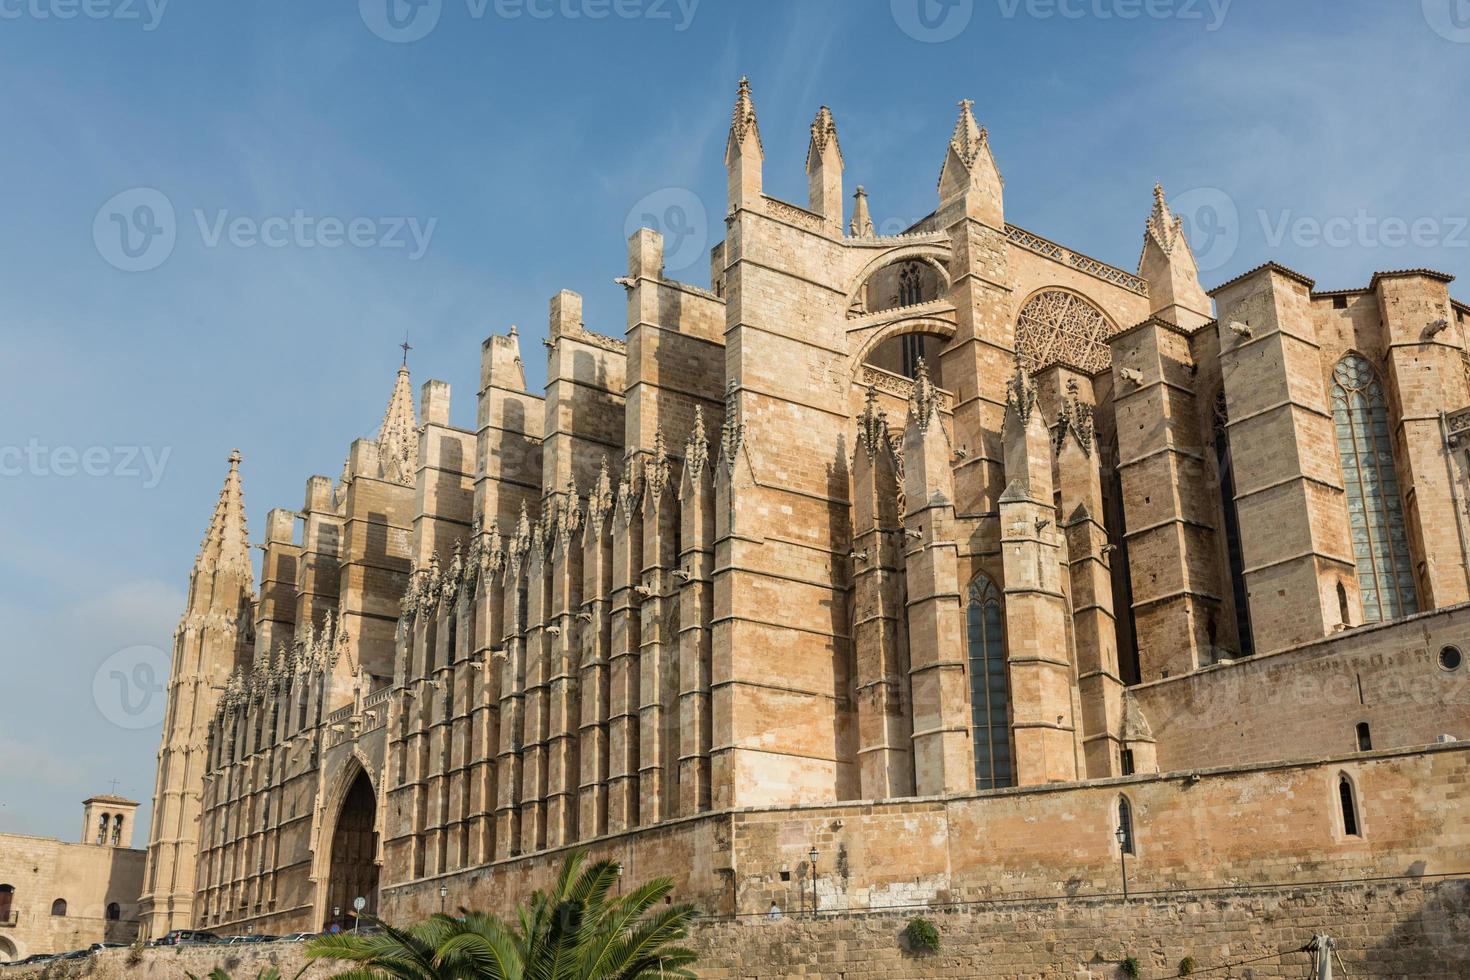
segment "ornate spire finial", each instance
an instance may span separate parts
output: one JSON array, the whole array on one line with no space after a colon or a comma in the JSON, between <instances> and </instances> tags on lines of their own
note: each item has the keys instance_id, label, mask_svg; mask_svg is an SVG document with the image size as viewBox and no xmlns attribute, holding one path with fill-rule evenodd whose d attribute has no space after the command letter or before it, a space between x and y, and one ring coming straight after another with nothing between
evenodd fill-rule
<instances>
[{"instance_id":1,"label":"ornate spire finial","mask_svg":"<svg viewBox=\"0 0 1470 980\"><path fill-rule=\"evenodd\" d=\"M1184 235L1182 217L1173 215L1167 203L1165 191L1161 183L1156 183L1154 190L1154 203L1147 225L1146 237L1153 239L1166 254L1172 253Z\"/></svg>"},{"instance_id":2,"label":"ornate spire finial","mask_svg":"<svg viewBox=\"0 0 1470 980\"><path fill-rule=\"evenodd\" d=\"M875 233L875 228L869 211L868 196L863 186L859 185L854 196L855 200L853 216L849 226L849 234L855 237L872 237Z\"/></svg>"},{"instance_id":3,"label":"ornate spire finial","mask_svg":"<svg viewBox=\"0 0 1470 980\"><path fill-rule=\"evenodd\" d=\"M744 426L739 414L738 385L734 378L727 380L725 414L722 427L720 461L727 471L733 471L735 458L742 444L744 435Z\"/></svg>"},{"instance_id":4,"label":"ornate spire finial","mask_svg":"<svg viewBox=\"0 0 1470 980\"><path fill-rule=\"evenodd\" d=\"M415 479L418 461L418 434L409 373L405 363L398 371L378 435L380 477L385 480L407 486L412 485Z\"/></svg>"},{"instance_id":5,"label":"ornate spire finial","mask_svg":"<svg viewBox=\"0 0 1470 980\"><path fill-rule=\"evenodd\" d=\"M819 164L827 147L831 145L836 152L838 166L843 166L843 158L834 118L828 106L821 106L810 128L811 135L806 162L806 169L809 174Z\"/></svg>"},{"instance_id":6,"label":"ornate spire finial","mask_svg":"<svg viewBox=\"0 0 1470 980\"><path fill-rule=\"evenodd\" d=\"M748 77L742 76L740 81L732 114L732 120L727 145L727 161L732 153L739 148L748 135L754 134L758 151L763 155L763 146L760 135Z\"/></svg>"},{"instance_id":7,"label":"ornate spire finial","mask_svg":"<svg viewBox=\"0 0 1470 980\"><path fill-rule=\"evenodd\" d=\"M414 348L408 343L407 336L405 336L405 340L400 346L403 352L402 366L401 370L407 371L407 363L408 353Z\"/></svg>"},{"instance_id":8,"label":"ornate spire finial","mask_svg":"<svg viewBox=\"0 0 1470 980\"><path fill-rule=\"evenodd\" d=\"M242 459L239 449L233 449L228 458L229 468L195 564L196 569L208 569L214 571L229 570L243 574L248 578L253 574L249 553L249 538L238 466Z\"/></svg>"},{"instance_id":9,"label":"ornate spire finial","mask_svg":"<svg viewBox=\"0 0 1470 980\"><path fill-rule=\"evenodd\" d=\"M692 428L685 450L685 465L692 478L696 479L701 476L708 461L709 444L705 430L705 425L701 406L696 406Z\"/></svg>"},{"instance_id":10,"label":"ornate spire finial","mask_svg":"<svg viewBox=\"0 0 1470 980\"><path fill-rule=\"evenodd\" d=\"M913 393L910 402L910 414L921 430L927 432L937 414L939 399L935 388L931 381L928 367L925 358L918 359Z\"/></svg>"},{"instance_id":11,"label":"ornate spire finial","mask_svg":"<svg viewBox=\"0 0 1470 980\"><path fill-rule=\"evenodd\" d=\"M1075 378L1070 378L1066 386L1069 396L1063 403L1058 415L1058 424L1055 435L1056 450L1059 454L1068 434L1074 437L1086 455L1091 455L1095 431L1093 407L1080 401L1080 386Z\"/></svg>"},{"instance_id":12,"label":"ornate spire finial","mask_svg":"<svg viewBox=\"0 0 1470 980\"><path fill-rule=\"evenodd\" d=\"M874 458L880 444L889 439L886 415L879 407L876 388L870 384L866 393L864 410L859 419L859 437L870 460Z\"/></svg>"},{"instance_id":13,"label":"ornate spire finial","mask_svg":"<svg viewBox=\"0 0 1470 980\"><path fill-rule=\"evenodd\" d=\"M1015 354L1015 372L1007 384L1006 410L1008 415L1014 413L1019 422L1024 426L1029 424L1036 402L1037 392L1036 386L1018 350Z\"/></svg>"}]
</instances>

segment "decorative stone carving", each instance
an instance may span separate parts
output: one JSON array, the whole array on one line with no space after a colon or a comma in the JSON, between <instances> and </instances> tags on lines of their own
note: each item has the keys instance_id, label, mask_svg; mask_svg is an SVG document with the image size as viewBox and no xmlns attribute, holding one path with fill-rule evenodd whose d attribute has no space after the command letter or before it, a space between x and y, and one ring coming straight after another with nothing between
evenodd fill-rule
<instances>
[{"instance_id":1,"label":"decorative stone carving","mask_svg":"<svg viewBox=\"0 0 1470 980\"><path fill-rule=\"evenodd\" d=\"M1113 329L1102 313L1076 294L1060 290L1049 290L1038 294L1028 301L1018 316L1016 330L1016 350L1029 371L1060 363L1091 374L1106 370L1112 361L1106 341Z\"/></svg>"}]
</instances>

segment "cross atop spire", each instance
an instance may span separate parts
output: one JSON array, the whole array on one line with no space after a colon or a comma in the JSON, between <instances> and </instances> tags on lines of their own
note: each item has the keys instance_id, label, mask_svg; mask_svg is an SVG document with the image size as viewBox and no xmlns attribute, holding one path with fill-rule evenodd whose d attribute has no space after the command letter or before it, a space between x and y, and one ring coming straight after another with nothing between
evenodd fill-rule
<instances>
[{"instance_id":1,"label":"cross atop spire","mask_svg":"<svg viewBox=\"0 0 1470 980\"><path fill-rule=\"evenodd\" d=\"M408 343L407 336L404 341L400 346L403 351L402 367L407 370L407 361L408 353L414 348Z\"/></svg>"}]
</instances>

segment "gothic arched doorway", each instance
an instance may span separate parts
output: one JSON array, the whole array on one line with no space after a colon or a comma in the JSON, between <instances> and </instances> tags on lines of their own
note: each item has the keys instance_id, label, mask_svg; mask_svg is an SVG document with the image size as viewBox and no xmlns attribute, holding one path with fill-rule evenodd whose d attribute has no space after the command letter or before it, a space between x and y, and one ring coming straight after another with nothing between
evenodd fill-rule
<instances>
[{"instance_id":1,"label":"gothic arched doorway","mask_svg":"<svg viewBox=\"0 0 1470 980\"><path fill-rule=\"evenodd\" d=\"M350 913L358 896L366 900L364 912L376 915L378 896L378 867L376 863L376 800L374 790L366 773L360 770L343 799L332 838L325 911L324 928L330 928L335 921L345 929L350 927Z\"/></svg>"}]
</instances>

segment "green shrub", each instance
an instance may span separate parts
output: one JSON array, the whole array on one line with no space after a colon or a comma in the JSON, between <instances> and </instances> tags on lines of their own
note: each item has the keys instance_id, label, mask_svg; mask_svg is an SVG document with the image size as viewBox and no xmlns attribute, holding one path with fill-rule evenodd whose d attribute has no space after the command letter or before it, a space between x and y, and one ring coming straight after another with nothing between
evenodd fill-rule
<instances>
[{"instance_id":1,"label":"green shrub","mask_svg":"<svg viewBox=\"0 0 1470 980\"><path fill-rule=\"evenodd\" d=\"M1123 960L1121 967L1125 976L1132 980L1137 980L1140 975L1140 964L1136 957L1130 956Z\"/></svg>"},{"instance_id":2,"label":"green shrub","mask_svg":"<svg viewBox=\"0 0 1470 980\"><path fill-rule=\"evenodd\" d=\"M941 945L939 933L934 923L930 920L922 916L914 916L908 923L904 931L904 935L911 949L916 951L939 952Z\"/></svg>"},{"instance_id":3,"label":"green shrub","mask_svg":"<svg viewBox=\"0 0 1470 980\"><path fill-rule=\"evenodd\" d=\"M1196 962L1192 956L1185 956L1180 962L1178 966L1178 976L1183 977L1190 976L1196 968Z\"/></svg>"}]
</instances>

